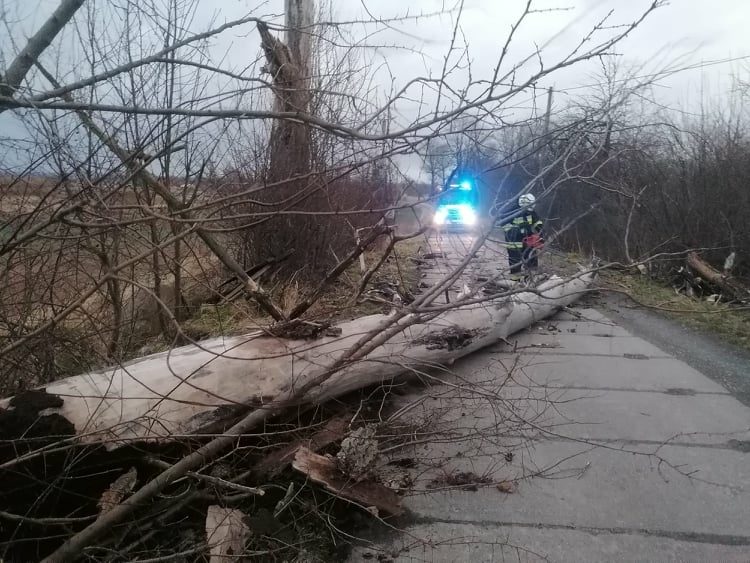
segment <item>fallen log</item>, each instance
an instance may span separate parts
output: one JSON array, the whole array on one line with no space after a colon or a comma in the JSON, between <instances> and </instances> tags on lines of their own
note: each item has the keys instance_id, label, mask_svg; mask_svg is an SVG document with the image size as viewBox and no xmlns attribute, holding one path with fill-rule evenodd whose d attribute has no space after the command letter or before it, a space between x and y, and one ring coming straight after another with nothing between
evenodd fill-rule
<instances>
[{"instance_id":1,"label":"fallen log","mask_svg":"<svg viewBox=\"0 0 750 563\"><path fill-rule=\"evenodd\" d=\"M58 412L40 413L40 417L57 417L77 432L76 441L94 443L98 452L124 443L150 441L156 446L174 444L183 433L217 431L221 425L232 424L226 430L149 480L124 501L70 537L42 561L49 563L67 561L80 555L81 551L144 506L178 480L236 444L239 438L255 430L271 416L283 413L293 406L316 404L355 389L392 380L416 367L425 368L451 364L455 359L489 344L573 302L593 282L594 274L589 274L565 281L554 279L531 291L480 304L468 304L455 310L414 313L401 312L392 316L378 315L342 325L342 338L321 338L319 346L305 342L283 342L268 336L250 335L230 349L225 342L221 355L204 350L205 344L176 350L169 354L156 355L132 364L118 376L116 369L107 373L107 379L90 375L71 378L84 387L72 395L69 379L64 400L59 395L40 393L42 403L76 421L83 421L95 429L92 433L80 433L77 426ZM239 402L243 395L259 389L276 389L278 394L271 398L263 397L257 408ZM203 388L198 387L193 373L205 368L207 354L228 372L217 370L204 374ZM154 393L154 380L160 385L171 383L170 394L146 397L130 394L136 391ZM223 398L213 391L228 374L234 395ZM258 341L279 344L279 353L259 348ZM250 343L251 352L238 357L235 351L244 343ZM132 375L139 363L151 368L140 372L142 379L134 379ZM263 362L287 373L264 373ZM99 405L108 402L101 412L81 412L85 408ZM180 366L168 361L175 351L183 362ZM193 369L186 376L174 371L179 367ZM142 412L145 404L148 408L147 414L134 419L128 417ZM18 458L10 462L13 466L28 460ZM120 451L141 450L141 443L134 448L124 448ZM204 393L215 402L207 402L198 392ZM33 460L46 465L46 460L34 456ZM94 427L105 420L110 426ZM185 418L185 408L195 416ZM59 455L66 455L67 446L63 446ZM78 414L70 404L78 404Z\"/></svg>"},{"instance_id":2,"label":"fallen log","mask_svg":"<svg viewBox=\"0 0 750 563\"><path fill-rule=\"evenodd\" d=\"M341 336L325 336L315 341L287 340L261 333L229 338L221 337L141 358L121 366L68 378L45 386L49 398L35 420L53 417L71 428L77 441L84 443L102 443L111 449L132 441L149 440L162 441L181 436L221 432L251 410L261 408L307 384L326 371L367 333L389 324L388 315L372 315L338 325ZM358 389L387 381L417 368L451 364L457 359L500 340L572 303L593 281L594 273L568 280L552 279L539 286L536 291L519 293L507 298L459 307L443 313L427 322L414 322L420 318L408 315L399 321L398 333L359 361L350 363L308 391L300 402L318 404ZM13 418L14 412L26 413L17 399L0 400L0 415Z\"/></svg>"},{"instance_id":3,"label":"fallen log","mask_svg":"<svg viewBox=\"0 0 750 563\"><path fill-rule=\"evenodd\" d=\"M750 299L750 290L741 286L731 276L720 272L714 268L692 251L687 257L688 266L700 277L720 290L734 300L743 301Z\"/></svg>"}]
</instances>

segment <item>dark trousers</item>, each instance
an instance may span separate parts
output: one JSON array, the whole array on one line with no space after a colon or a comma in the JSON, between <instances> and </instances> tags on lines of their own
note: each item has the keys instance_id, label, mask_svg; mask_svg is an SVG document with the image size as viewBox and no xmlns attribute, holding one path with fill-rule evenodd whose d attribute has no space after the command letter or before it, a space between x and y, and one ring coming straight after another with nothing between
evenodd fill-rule
<instances>
[{"instance_id":1,"label":"dark trousers","mask_svg":"<svg viewBox=\"0 0 750 563\"><path fill-rule=\"evenodd\" d=\"M520 273L524 264L525 264L527 269L534 269L538 267L538 255L537 250L526 245L521 248L507 248L511 275Z\"/></svg>"}]
</instances>

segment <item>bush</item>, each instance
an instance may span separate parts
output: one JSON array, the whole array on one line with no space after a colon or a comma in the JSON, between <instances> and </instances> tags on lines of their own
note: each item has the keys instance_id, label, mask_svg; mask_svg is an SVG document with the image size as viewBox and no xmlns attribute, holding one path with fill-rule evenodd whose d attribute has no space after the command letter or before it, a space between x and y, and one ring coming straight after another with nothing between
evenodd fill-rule
<instances>
[{"instance_id":1,"label":"bush","mask_svg":"<svg viewBox=\"0 0 750 563\"><path fill-rule=\"evenodd\" d=\"M622 134L612 145L612 156L606 163L604 155L591 165L604 163L594 180L572 180L565 182L546 204L546 215L555 219L550 222L558 229L574 221L570 229L560 235L558 241L568 249L591 251L608 260L619 261L641 260L659 253L682 253L690 249L701 249L704 256L720 269L730 252L735 251L738 257L736 273L750 276L750 230L746 227L750 213L750 135L742 128L730 133L718 123L710 129L704 124L695 124L676 141L672 127L652 129L648 137ZM671 261L666 260L662 265L666 269ZM673 259L684 261L682 254Z\"/></svg>"}]
</instances>

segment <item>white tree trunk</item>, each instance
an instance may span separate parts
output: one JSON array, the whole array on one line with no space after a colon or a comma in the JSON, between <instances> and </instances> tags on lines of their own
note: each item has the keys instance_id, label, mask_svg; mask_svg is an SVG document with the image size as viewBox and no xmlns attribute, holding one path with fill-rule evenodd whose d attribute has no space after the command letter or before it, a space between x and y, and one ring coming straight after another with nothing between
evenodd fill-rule
<instances>
[{"instance_id":1,"label":"white tree trunk","mask_svg":"<svg viewBox=\"0 0 750 563\"><path fill-rule=\"evenodd\" d=\"M80 440L84 442L106 442L113 448L124 440L143 439L166 439L170 436L218 431L216 427L231 421L249 407L256 408L279 398L323 373L365 334L389 321L387 315L373 315L338 325L343 335L310 341L286 340L260 334L215 339L138 359L122 366L68 378L48 385L45 392L63 399L62 407L46 409L45 414L57 413L73 424ZM462 307L446 312L426 323L406 326L412 319L406 317L399 321L405 329L361 360L345 367L305 394L304 403L319 403L357 389L398 377L413 368L448 365L459 358L494 343L574 302L593 280L593 273L566 281L553 279L540 286L537 293L524 292L507 299ZM0 406L7 409L9 400L2 400Z\"/></svg>"}]
</instances>

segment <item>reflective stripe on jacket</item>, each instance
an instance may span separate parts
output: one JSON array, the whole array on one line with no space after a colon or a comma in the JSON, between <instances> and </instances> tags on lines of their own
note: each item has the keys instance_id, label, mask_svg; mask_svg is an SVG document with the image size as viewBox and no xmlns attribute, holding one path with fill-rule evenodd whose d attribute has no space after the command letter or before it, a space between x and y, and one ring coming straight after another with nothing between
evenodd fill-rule
<instances>
[{"instance_id":1,"label":"reflective stripe on jacket","mask_svg":"<svg viewBox=\"0 0 750 563\"><path fill-rule=\"evenodd\" d=\"M524 238L533 234L542 235L543 222L534 210L527 210L519 216L515 217L502 226L508 246L508 248L522 248L521 242ZM516 247L515 243L520 245Z\"/></svg>"}]
</instances>

